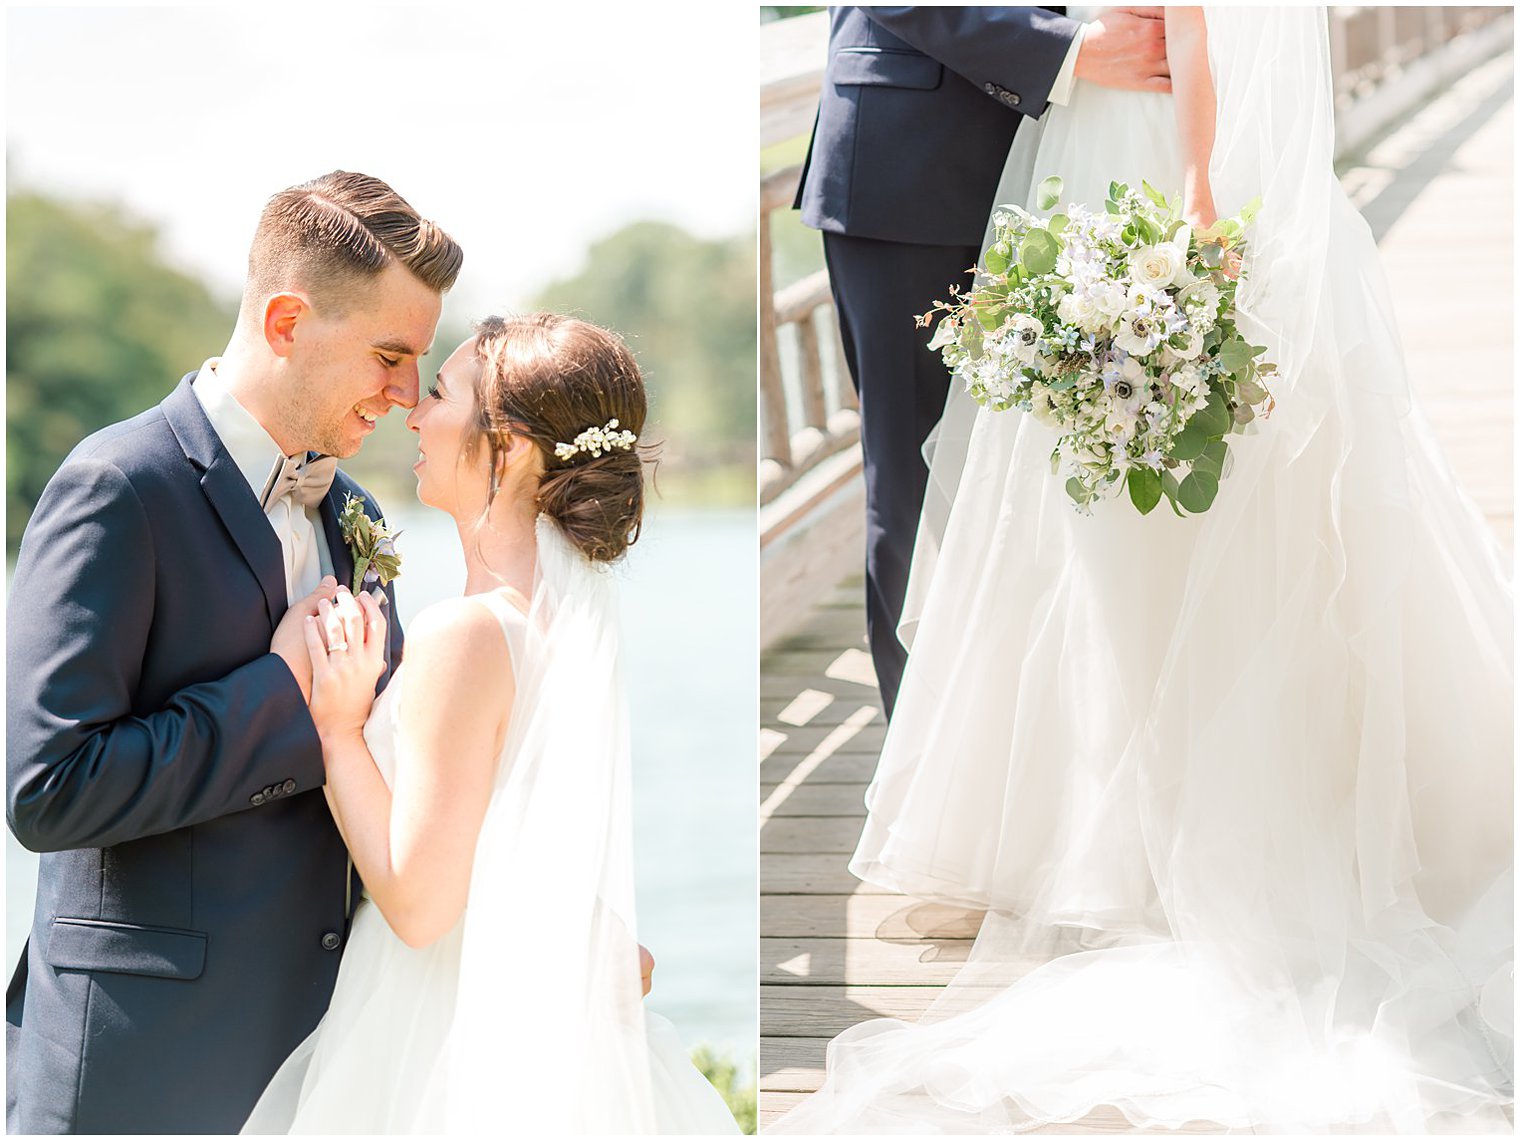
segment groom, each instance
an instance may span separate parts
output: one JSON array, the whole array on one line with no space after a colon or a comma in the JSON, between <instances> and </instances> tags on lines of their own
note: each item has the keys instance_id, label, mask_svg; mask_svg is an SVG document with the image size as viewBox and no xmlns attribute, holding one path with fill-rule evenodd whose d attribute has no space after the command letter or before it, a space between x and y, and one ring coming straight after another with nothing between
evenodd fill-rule
<instances>
[{"instance_id":1,"label":"groom","mask_svg":"<svg viewBox=\"0 0 1520 1141\"><path fill-rule=\"evenodd\" d=\"M231 342L154 408L83 440L49 482L25 531L10 596L7 656L7 811L10 828L25 847L42 853L32 936L7 992L7 1131L33 1133L235 1133L276 1068L319 1021L332 991L358 888L324 799L322 751L306 705L311 676L300 620L354 570L337 521L348 493L374 501L327 459L354 455L380 415L418 403L419 367L463 258L459 246L378 178L340 171L279 193L266 206L250 251L248 279ZM402 633L391 621L388 660L399 661Z\"/></svg>"},{"instance_id":2,"label":"groom","mask_svg":"<svg viewBox=\"0 0 1520 1141\"><path fill-rule=\"evenodd\" d=\"M886 713L893 711L907 654L896 636L928 473L920 453L926 437L943 412L949 375L914 322L975 264L1009 146L1023 116L1039 118L1050 103L1065 104L1078 81L1131 90L1169 91L1161 8L1112 8L1085 26L1053 9L1022 7L832 7L829 52L818 117L796 201L805 224L820 230L847 361L859 398L867 514L866 582L868 638Z\"/></svg>"}]
</instances>

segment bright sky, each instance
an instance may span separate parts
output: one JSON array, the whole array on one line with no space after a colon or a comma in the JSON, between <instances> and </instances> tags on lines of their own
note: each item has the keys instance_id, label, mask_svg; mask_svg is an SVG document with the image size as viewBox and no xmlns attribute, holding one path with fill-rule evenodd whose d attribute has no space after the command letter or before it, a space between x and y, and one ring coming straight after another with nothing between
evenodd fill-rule
<instances>
[{"instance_id":1,"label":"bright sky","mask_svg":"<svg viewBox=\"0 0 1520 1141\"><path fill-rule=\"evenodd\" d=\"M263 203L272 192L339 167L379 175L461 242L467 255L452 307L464 317L523 304L535 289L580 267L587 244L632 220L659 217L709 237L751 232L757 195L754 10L742 4L662 0L653 4L435 4L412 6L247 3L170 7L10 7L7 11L6 86L10 180L66 195L115 198L163 228L166 253L233 298L240 287L247 246Z\"/></svg>"}]
</instances>

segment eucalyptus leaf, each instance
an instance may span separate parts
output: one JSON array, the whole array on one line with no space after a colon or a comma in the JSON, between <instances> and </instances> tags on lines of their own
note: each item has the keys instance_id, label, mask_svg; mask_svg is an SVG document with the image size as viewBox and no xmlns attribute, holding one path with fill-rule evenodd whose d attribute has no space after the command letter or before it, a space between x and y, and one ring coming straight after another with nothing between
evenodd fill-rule
<instances>
[{"instance_id":1,"label":"eucalyptus leaf","mask_svg":"<svg viewBox=\"0 0 1520 1141\"><path fill-rule=\"evenodd\" d=\"M1177 498L1178 504L1192 514L1199 514L1208 510L1218 493L1219 481L1217 477L1207 472L1196 469L1179 483Z\"/></svg>"},{"instance_id":2,"label":"eucalyptus leaf","mask_svg":"<svg viewBox=\"0 0 1520 1141\"><path fill-rule=\"evenodd\" d=\"M1052 234L1060 234L1066 229L1069 223L1069 217L1064 214L1058 213L1053 215L1048 219L1047 227Z\"/></svg>"},{"instance_id":3,"label":"eucalyptus leaf","mask_svg":"<svg viewBox=\"0 0 1520 1141\"><path fill-rule=\"evenodd\" d=\"M1267 393L1265 388L1252 378L1246 378L1239 382L1237 392L1240 398L1245 404L1254 405L1262 403L1266 399Z\"/></svg>"},{"instance_id":4,"label":"eucalyptus leaf","mask_svg":"<svg viewBox=\"0 0 1520 1141\"><path fill-rule=\"evenodd\" d=\"M1020 246L1020 259L1025 268L1032 274L1040 275L1052 272L1055 267L1060 247L1055 237L1042 229L1031 230Z\"/></svg>"},{"instance_id":5,"label":"eucalyptus leaf","mask_svg":"<svg viewBox=\"0 0 1520 1141\"><path fill-rule=\"evenodd\" d=\"M1070 477L1065 485L1067 493L1072 500L1079 505L1087 502L1089 497L1081 482L1075 477Z\"/></svg>"},{"instance_id":6,"label":"eucalyptus leaf","mask_svg":"<svg viewBox=\"0 0 1520 1141\"><path fill-rule=\"evenodd\" d=\"M1225 399L1218 389L1211 389L1205 407L1196 413L1188 422L1186 430L1197 429L1207 437L1219 437L1228 432L1232 421L1232 415Z\"/></svg>"},{"instance_id":7,"label":"eucalyptus leaf","mask_svg":"<svg viewBox=\"0 0 1520 1141\"><path fill-rule=\"evenodd\" d=\"M1177 507L1177 498L1179 491L1179 484L1172 472L1162 472L1162 487L1163 493L1174 513L1179 517L1185 517L1183 512Z\"/></svg>"},{"instance_id":8,"label":"eucalyptus leaf","mask_svg":"<svg viewBox=\"0 0 1520 1141\"><path fill-rule=\"evenodd\" d=\"M984 258L986 270L990 274L1000 275L1006 272L1010 264L1012 253L1011 248L1007 242L999 241L990 246L987 250Z\"/></svg>"},{"instance_id":9,"label":"eucalyptus leaf","mask_svg":"<svg viewBox=\"0 0 1520 1141\"><path fill-rule=\"evenodd\" d=\"M1054 208L1058 203L1063 190L1063 180L1058 176L1050 176L1040 183L1037 193L1037 204L1041 210L1049 210Z\"/></svg>"},{"instance_id":10,"label":"eucalyptus leaf","mask_svg":"<svg viewBox=\"0 0 1520 1141\"><path fill-rule=\"evenodd\" d=\"M1147 181L1142 179L1142 188L1145 195L1156 205L1164 210L1168 209L1168 202L1165 196Z\"/></svg>"},{"instance_id":11,"label":"eucalyptus leaf","mask_svg":"<svg viewBox=\"0 0 1520 1141\"><path fill-rule=\"evenodd\" d=\"M1203 453L1210 440L1210 436L1196 422L1199 417L1195 416L1174 438L1168 453L1174 459L1185 461L1193 460Z\"/></svg>"},{"instance_id":12,"label":"eucalyptus leaf","mask_svg":"<svg viewBox=\"0 0 1520 1141\"><path fill-rule=\"evenodd\" d=\"M1132 502L1142 515L1148 514L1162 498L1162 477L1160 473L1144 467L1136 467L1129 470L1127 478L1128 491Z\"/></svg>"},{"instance_id":13,"label":"eucalyptus leaf","mask_svg":"<svg viewBox=\"0 0 1520 1141\"><path fill-rule=\"evenodd\" d=\"M1199 246L1200 259L1207 268L1216 269L1222 265L1223 257L1223 250L1218 244L1211 242L1205 242Z\"/></svg>"},{"instance_id":14,"label":"eucalyptus leaf","mask_svg":"<svg viewBox=\"0 0 1520 1141\"><path fill-rule=\"evenodd\" d=\"M1203 452L1192 463L1192 472L1205 472L1212 475L1217 479L1222 478L1224 464L1228 454L1228 447L1223 440L1213 440L1205 448Z\"/></svg>"},{"instance_id":15,"label":"eucalyptus leaf","mask_svg":"<svg viewBox=\"0 0 1520 1141\"><path fill-rule=\"evenodd\" d=\"M1248 367L1252 360L1250 349L1246 342L1236 337L1224 342L1220 347L1218 358L1222 367L1231 374L1238 374Z\"/></svg>"}]
</instances>

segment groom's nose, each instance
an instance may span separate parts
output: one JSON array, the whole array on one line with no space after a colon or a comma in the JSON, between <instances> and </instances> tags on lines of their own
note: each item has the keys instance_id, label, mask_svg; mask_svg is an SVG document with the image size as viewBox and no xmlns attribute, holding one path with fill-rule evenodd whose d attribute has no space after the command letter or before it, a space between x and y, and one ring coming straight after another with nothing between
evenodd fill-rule
<instances>
[{"instance_id":1,"label":"groom's nose","mask_svg":"<svg viewBox=\"0 0 1520 1141\"><path fill-rule=\"evenodd\" d=\"M383 392L384 397L393 405L397 405L405 409L412 409L419 403L420 387L420 373L417 360L409 360L393 371L389 382Z\"/></svg>"}]
</instances>

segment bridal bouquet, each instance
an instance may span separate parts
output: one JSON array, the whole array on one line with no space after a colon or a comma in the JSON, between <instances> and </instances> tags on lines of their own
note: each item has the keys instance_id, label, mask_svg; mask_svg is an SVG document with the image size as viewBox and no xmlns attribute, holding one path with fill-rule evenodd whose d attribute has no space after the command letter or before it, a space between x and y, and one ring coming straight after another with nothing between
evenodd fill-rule
<instances>
[{"instance_id":1,"label":"bridal bouquet","mask_svg":"<svg viewBox=\"0 0 1520 1141\"><path fill-rule=\"evenodd\" d=\"M1259 203L1196 234L1181 217L1181 198L1168 199L1145 182L1142 194L1121 183L1111 183L1104 213L1074 205L1043 220L1018 207L998 207L982 273L969 291L951 288L951 302L940 301L918 321L924 327L941 315L930 342L980 405L997 411L1018 407L1059 432L1051 471L1068 470L1067 491L1081 513L1124 486L1137 510L1147 515L1164 496L1176 514L1205 512L1213 502L1230 458L1225 438L1273 407L1265 380L1276 368L1259 358L1266 348L1248 343L1235 328L1236 265L1245 246L1243 234ZM1060 201L1062 180L1050 177L1040 185L1038 205L1048 211Z\"/></svg>"}]
</instances>

